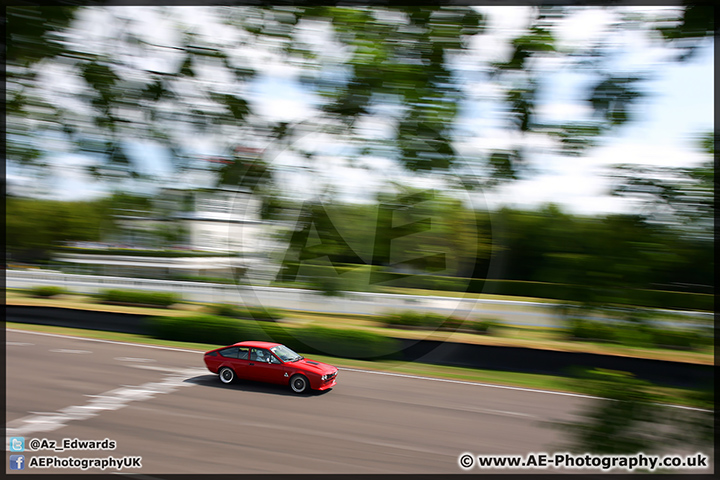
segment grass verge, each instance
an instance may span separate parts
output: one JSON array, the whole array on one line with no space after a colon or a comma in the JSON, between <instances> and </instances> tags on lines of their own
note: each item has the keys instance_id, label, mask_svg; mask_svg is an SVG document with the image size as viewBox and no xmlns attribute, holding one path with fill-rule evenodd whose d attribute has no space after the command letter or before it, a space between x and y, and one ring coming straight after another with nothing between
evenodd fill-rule
<instances>
[{"instance_id":1,"label":"grass verge","mask_svg":"<svg viewBox=\"0 0 720 480\"><path fill-rule=\"evenodd\" d=\"M522 347L527 348L612 355L710 365L714 365L714 350L712 345L698 351L684 351L630 346L597 342L582 342L568 340L559 329L505 324L494 335L479 335L466 333L425 330L417 331L383 327L369 315L347 315L289 310L284 310L285 320L291 324L307 326L311 325L339 329L349 328L362 330L400 338L434 340L483 345ZM209 313L209 305L185 302L168 309L98 304L94 298L77 294L61 295L51 298L34 298L21 291L13 290L6 290L6 305L44 306L156 316L192 316L198 313Z\"/></svg>"}]
</instances>

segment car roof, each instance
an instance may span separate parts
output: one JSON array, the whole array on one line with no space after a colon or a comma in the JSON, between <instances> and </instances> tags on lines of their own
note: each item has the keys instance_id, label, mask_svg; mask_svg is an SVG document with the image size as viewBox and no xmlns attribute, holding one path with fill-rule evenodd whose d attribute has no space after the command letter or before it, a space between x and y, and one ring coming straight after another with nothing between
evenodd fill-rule
<instances>
[{"instance_id":1,"label":"car roof","mask_svg":"<svg viewBox=\"0 0 720 480\"><path fill-rule=\"evenodd\" d=\"M282 344L277 343L260 341L242 341L244 342L239 342L233 345L236 346L257 347L260 348L271 348Z\"/></svg>"}]
</instances>

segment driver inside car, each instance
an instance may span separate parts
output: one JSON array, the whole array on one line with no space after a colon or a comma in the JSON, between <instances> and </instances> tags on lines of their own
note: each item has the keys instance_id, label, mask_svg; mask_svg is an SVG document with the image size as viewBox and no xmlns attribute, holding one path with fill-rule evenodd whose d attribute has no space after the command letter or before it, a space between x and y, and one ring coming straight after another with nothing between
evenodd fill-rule
<instances>
[{"instance_id":1,"label":"driver inside car","mask_svg":"<svg viewBox=\"0 0 720 480\"><path fill-rule=\"evenodd\" d=\"M253 360L261 362L266 362L267 360L266 353L262 350L256 349L252 352L254 353L253 357L254 356Z\"/></svg>"}]
</instances>

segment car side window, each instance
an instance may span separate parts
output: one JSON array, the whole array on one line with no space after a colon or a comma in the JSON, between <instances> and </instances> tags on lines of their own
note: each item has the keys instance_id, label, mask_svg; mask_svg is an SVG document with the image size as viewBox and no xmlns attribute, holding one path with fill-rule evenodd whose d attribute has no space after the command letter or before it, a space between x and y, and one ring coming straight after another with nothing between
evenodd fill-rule
<instances>
[{"instance_id":1,"label":"car side window","mask_svg":"<svg viewBox=\"0 0 720 480\"><path fill-rule=\"evenodd\" d=\"M249 354L249 348L247 347L239 347L238 359L248 360Z\"/></svg>"},{"instance_id":2,"label":"car side window","mask_svg":"<svg viewBox=\"0 0 720 480\"><path fill-rule=\"evenodd\" d=\"M219 351L219 353L222 357L229 358L238 358L239 348L240 347L229 347Z\"/></svg>"},{"instance_id":3,"label":"car side window","mask_svg":"<svg viewBox=\"0 0 720 480\"><path fill-rule=\"evenodd\" d=\"M269 358L271 363L277 364L280 363L268 350L263 349L253 348L251 352L251 360L266 363L268 362Z\"/></svg>"}]
</instances>

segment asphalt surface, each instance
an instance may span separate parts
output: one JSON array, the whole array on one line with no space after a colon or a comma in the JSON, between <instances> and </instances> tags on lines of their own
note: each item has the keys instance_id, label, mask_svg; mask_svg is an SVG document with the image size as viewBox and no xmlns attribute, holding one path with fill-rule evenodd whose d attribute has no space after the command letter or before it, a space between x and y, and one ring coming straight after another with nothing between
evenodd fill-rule
<instances>
[{"instance_id":1,"label":"asphalt surface","mask_svg":"<svg viewBox=\"0 0 720 480\"><path fill-rule=\"evenodd\" d=\"M123 473L145 475L183 473L203 474L220 473L482 473L491 471L474 468L463 470L458 463L460 455L515 454L562 452L563 434L546 422L575 419L573 414L592 399L520 389L499 388L467 382L455 382L341 369L336 387L326 392L298 396L285 387L246 382L225 386L204 367L201 353L8 330L6 334L6 451L12 437L24 437L27 450L32 439L49 439L62 444L62 439L115 440L116 448L110 451L26 451L24 472L11 470L8 460L6 473L82 473L80 469L29 469L33 457L47 456L85 458L141 456L141 469L122 469ZM503 473L558 473L552 468L545 470L519 469L496 470ZM101 473L100 469L90 468L85 473ZM571 473L591 473L574 469ZM108 467L104 474L117 471Z\"/></svg>"}]
</instances>

